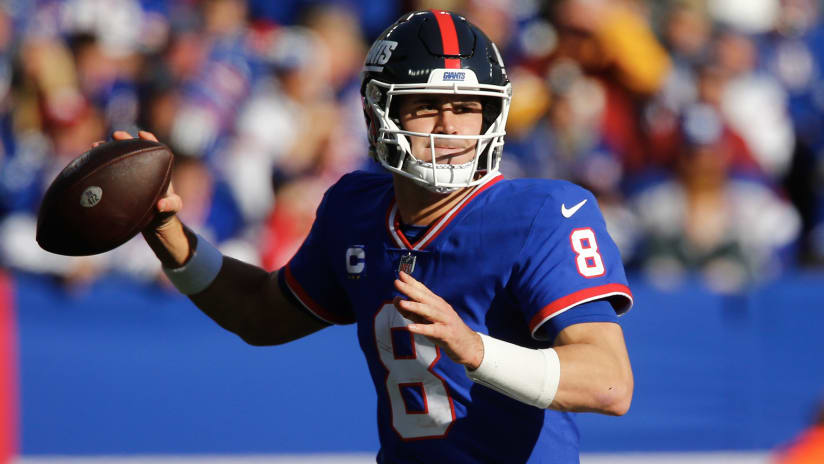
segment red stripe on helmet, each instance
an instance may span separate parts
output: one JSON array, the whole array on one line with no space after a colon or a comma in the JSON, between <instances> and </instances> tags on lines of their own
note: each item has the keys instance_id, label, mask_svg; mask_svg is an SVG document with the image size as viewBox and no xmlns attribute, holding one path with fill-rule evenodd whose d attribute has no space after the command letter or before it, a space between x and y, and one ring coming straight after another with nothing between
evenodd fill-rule
<instances>
[{"instance_id":1,"label":"red stripe on helmet","mask_svg":"<svg viewBox=\"0 0 824 464\"><path fill-rule=\"evenodd\" d=\"M443 52L444 55L460 55L460 51L458 39L454 23L450 13L442 10L430 10L436 18L441 35ZM459 58L444 58L444 68L461 69L461 64Z\"/></svg>"}]
</instances>

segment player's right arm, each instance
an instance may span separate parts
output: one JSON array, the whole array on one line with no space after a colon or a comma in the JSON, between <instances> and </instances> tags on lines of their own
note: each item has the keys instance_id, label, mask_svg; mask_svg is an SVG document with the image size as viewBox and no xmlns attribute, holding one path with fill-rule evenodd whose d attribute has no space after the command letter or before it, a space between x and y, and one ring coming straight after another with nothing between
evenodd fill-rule
<instances>
[{"instance_id":1,"label":"player's right arm","mask_svg":"<svg viewBox=\"0 0 824 464\"><path fill-rule=\"evenodd\" d=\"M251 345L276 345L300 338L329 326L298 307L286 297L278 284L276 272L268 272L258 267L227 257L223 257L219 272L205 288L188 296L203 312L222 327L236 334ZM182 201L170 185L166 195L158 201L158 219L143 232L144 238L166 269L179 269L187 264L197 252L198 240L195 234L184 225L176 215L182 208ZM132 138L126 132L115 132L114 139ZM139 137L156 141L155 136L142 130ZM203 242L202 247L210 246Z\"/></svg>"},{"instance_id":2,"label":"player's right arm","mask_svg":"<svg viewBox=\"0 0 824 464\"><path fill-rule=\"evenodd\" d=\"M191 300L206 314L224 328L238 335L249 344L259 346L282 344L305 336L320 330L328 325L298 308L284 296L277 282L277 272L269 273L258 267L224 256L223 267L215 280L204 292L189 296Z\"/></svg>"},{"instance_id":3,"label":"player's right arm","mask_svg":"<svg viewBox=\"0 0 824 464\"><path fill-rule=\"evenodd\" d=\"M222 327L236 334L249 344L257 346L282 344L308 335L328 326L287 299L277 282L277 272L268 272L260 268L224 255L220 270L212 282L203 291L188 295L198 308ZM151 229L144 232L144 237L167 269L174 269L184 265L192 247L197 245L197 237L175 216L171 216L163 229Z\"/></svg>"}]
</instances>

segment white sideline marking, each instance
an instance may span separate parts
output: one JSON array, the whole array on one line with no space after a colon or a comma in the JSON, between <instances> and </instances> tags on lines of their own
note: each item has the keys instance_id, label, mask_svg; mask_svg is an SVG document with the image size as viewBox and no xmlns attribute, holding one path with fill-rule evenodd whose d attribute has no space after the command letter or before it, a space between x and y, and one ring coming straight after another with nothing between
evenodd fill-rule
<instances>
[{"instance_id":1,"label":"white sideline marking","mask_svg":"<svg viewBox=\"0 0 824 464\"><path fill-rule=\"evenodd\" d=\"M581 455L581 464L767 464L772 463L772 454L768 452L693 452L671 453L642 453L619 453L609 454L593 453Z\"/></svg>"},{"instance_id":2,"label":"white sideline marking","mask_svg":"<svg viewBox=\"0 0 824 464\"><path fill-rule=\"evenodd\" d=\"M307 454L285 455L148 455L126 456L63 456L55 455L19 457L11 462L15 464L231 464L375 464L375 454ZM743 453L739 452L722 452L700 453L690 452L686 453L595 453L581 454L581 464L754 464L769 464L773 455L768 452Z\"/></svg>"}]
</instances>

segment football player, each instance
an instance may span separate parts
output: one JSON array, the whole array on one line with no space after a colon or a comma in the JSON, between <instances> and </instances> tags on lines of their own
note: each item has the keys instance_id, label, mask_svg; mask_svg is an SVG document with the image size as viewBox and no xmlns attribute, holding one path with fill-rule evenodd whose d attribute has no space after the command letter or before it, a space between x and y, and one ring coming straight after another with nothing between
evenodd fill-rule
<instances>
[{"instance_id":1,"label":"football player","mask_svg":"<svg viewBox=\"0 0 824 464\"><path fill-rule=\"evenodd\" d=\"M358 323L358 338L377 391L380 444L378 463L448 462L578 463L579 436L570 411L587 411L620 416L629 409L634 381L618 317L633 304L618 251L609 235L595 199L587 190L561 180L503 180L499 169L511 89L499 51L483 32L458 14L430 9L401 17L374 42L365 61L361 90L372 156L391 174L356 172L343 176L324 196L308 239L285 267L272 273L221 255L213 246L186 228L175 215L183 203L172 191L157 203L165 218L143 233L174 285L216 322L254 345L275 345L297 339L334 324Z\"/></svg>"}]
</instances>

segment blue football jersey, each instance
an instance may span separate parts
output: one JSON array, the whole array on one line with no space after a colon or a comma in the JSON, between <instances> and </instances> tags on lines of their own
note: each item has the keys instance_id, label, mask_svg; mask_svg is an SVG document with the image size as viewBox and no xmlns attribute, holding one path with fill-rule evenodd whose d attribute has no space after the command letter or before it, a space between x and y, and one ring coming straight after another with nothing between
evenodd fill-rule
<instances>
[{"instance_id":1,"label":"blue football jersey","mask_svg":"<svg viewBox=\"0 0 824 464\"><path fill-rule=\"evenodd\" d=\"M381 445L378 463L447 462L578 463L579 434L570 414L526 405L469 380L464 370L424 336L411 334L406 327L410 323L390 303L397 294L393 282L402 268L449 303L472 330L523 346L542 349L551 345L552 324L565 318L574 322L611 321L631 307L632 300L617 247L608 234L595 198L587 191L567 181L526 179L504 180L500 175L481 185L411 242L401 231L391 176L357 171L345 176L325 194L309 237L281 272L283 283L309 312L331 324L358 323L359 344L366 358L378 397L378 427ZM593 306L592 301L601 301L608 315L579 309Z\"/></svg>"}]
</instances>

